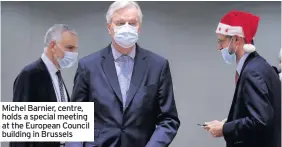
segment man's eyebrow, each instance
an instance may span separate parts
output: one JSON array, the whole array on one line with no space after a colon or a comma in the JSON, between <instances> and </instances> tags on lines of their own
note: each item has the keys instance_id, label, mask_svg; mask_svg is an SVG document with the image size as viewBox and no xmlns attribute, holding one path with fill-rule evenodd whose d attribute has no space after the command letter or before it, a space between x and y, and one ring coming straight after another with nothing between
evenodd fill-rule
<instances>
[{"instance_id":1,"label":"man's eyebrow","mask_svg":"<svg viewBox=\"0 0 282 147\"><path fill-rule=\"evenodd\" d=\"M67 48L75 48L75 46L71 45L66 45Z\"/></svg>"}]
</instances>

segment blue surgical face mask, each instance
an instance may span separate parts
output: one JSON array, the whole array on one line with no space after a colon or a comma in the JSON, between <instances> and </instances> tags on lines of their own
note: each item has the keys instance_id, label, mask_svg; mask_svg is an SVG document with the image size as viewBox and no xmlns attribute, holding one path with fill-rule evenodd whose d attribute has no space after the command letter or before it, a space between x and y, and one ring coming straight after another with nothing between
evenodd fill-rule
<instances>
[{"instance_id":1,"label":"blue surgical face mask","mask_svg":"<svg viewBox=\"0 0 282 147\"><path fill-rule=\"evenodd\" d=\"M132 26L127 23L126 24L121 26L117 26L113 28L115 33L114 38L115 42L119 45L124 48L129 48L133 46L134 46L138 39L138 28L136 26Z\"/></svg>"},{"instance_id":2,"label":"blue surgical face mask","mask_svg":"<svg viewBox=\"0 0 282 147\"><path fill-rule=\"evenodd\" d=\"M222 56L225 61L227 64L231 64L235 62L236 61L236 57L235 53L229 51L229 48L233 38L233 36L231 40L229 43L228 47L221 49Z\"/></svg>"},{"instance_id":3,"label":"blue surgical face mask","mask_svg":"<svg viewBox=\"0 0 282 147\"><path fill-rule=\"evenodd\" d=\"M64 51L64 57L62 58L58 58L56 59L61 69L62 68L68 68L74 65L76 62L78 58L78 54L79 53L75 52ZM59 46L58 47L59 49L63 51Z\"/></svg>"}]
</instances>

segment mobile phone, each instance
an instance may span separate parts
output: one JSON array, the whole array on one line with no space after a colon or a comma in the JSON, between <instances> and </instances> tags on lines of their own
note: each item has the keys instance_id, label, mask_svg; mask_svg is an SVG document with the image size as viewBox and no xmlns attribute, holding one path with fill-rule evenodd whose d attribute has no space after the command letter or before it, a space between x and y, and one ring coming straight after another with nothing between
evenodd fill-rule
<instances>
[{"instance_id":1,"label":"mobile phone","mask_svg":"<svg viewBox=\"0 0 282 147\"><path fill-rule=\"evenodd\" d=\"M197 124L198 126L203 127L208 126L205 124Z\"/></svg>"}]
</instances>

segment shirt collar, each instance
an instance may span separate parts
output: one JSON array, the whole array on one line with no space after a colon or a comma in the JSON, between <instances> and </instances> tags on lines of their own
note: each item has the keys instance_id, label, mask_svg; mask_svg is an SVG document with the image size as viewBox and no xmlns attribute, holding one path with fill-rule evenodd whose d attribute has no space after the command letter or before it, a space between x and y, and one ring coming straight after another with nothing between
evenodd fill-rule
<instances>
[{"instance_id":1,"label":"shirt collar","mask_svg":"<svg viewBox=\"0 0 282 147\"><path fill-rule=\"evenodd\" d=\"M111 43L112 52L114 59L115 60L122 56L123 54L119 52L119 51L115 49L113 45ZM132 58L133 60L135 58L136 52L136 44L131 52L129 52L128 56Z\"/></svg>"},{"instance_id":2,"label":"shirt collar","mask_svg":"<svg viewBox=\"0 0 282 147\"><path fill-rule=\"evenodd\" d=\"M245 61L249 55L251 53L246 53L242 56L244 57L240 57L242 58L240 59L237 65L237 69L236 69L239 75L240 75L242 69Z\"/></svg>"},{"instance_id":3,"label":"shirt collar","mask_svg":"<svg viewBox=\"0 0 282 147\"><path fill-rule=\"evenodd\" d=\"M44 52L41 56L41 58L46 66L50 74L57 74L55 73L59 70L57 68L54 64L45 54Z\"/></svg>"}]
</instances>

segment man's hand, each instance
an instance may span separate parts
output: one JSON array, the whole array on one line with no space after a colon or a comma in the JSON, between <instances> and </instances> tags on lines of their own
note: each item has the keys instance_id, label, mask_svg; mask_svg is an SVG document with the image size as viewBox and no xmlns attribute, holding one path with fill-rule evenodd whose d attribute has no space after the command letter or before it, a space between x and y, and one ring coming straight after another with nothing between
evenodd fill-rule
<instances>
[{"instance_id":1,"label":"man's hand","mask_svg":"<svg viewBox=\"0 0 282 147\"><path fill-rule=\"evenodd\" d=\"M223 126L225 121L221 121L215 120L210 122L204 123L207 125L203 128L208 131L212 134L212 136L217 137L222 137L223 135Z\"/></svg>"}]
</instances>

